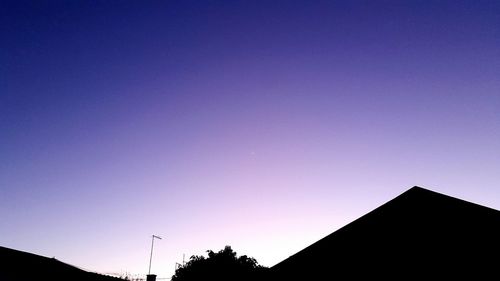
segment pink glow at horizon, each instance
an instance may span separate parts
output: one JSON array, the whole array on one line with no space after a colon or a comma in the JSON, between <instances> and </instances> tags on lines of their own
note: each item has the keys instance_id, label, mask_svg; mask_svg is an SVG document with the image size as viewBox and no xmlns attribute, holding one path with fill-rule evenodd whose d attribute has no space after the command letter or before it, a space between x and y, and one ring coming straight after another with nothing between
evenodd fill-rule
<instances>
[{"instance_id":1,"label":"pink glow at horizon","mask_svg":"<svg viewBox=\"0 0 500 281\"><path fill-rule=\"evenodd\" d=\"M262 265L271 266L416 185L500 210L500 35L500 6L497 2L449 1L419 3L299 1L222 1L218 2L162 1L149 3L94 1L73 1L69 3L5 1L0 6L5 46L0 51L0 209L0 245L48 256L94 271L147 274L151 234L165 238L155 244L152 271L162 277L170 277L184 253L187 257L231 245L236 252L255 257Z\"/></svg>"}]
</instances>

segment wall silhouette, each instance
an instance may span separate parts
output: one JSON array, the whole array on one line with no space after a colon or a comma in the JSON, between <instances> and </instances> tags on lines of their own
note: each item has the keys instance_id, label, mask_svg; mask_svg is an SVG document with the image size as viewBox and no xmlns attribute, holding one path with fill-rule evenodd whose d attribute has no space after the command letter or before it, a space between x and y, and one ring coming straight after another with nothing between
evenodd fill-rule
<instances>
[{"instance_id":1,"label":"wall silhouette","mask_svg":"<svg viewBox=\"0 0 500 281\"><path fill-rule=\"evenodd\" d=\"M353 280L368 277L374 279L443 278L477 278L488 277L497 280L500 274L498 269L500 249L500 211L492 209L417 187L413 187L399 196L364 216L322 239L271 268L271 280Z\"/></svg>"},{"instance_id":2,"label":"wall silhouette","mask_svg":"<svg viewBox=\"0 0 500 281\"><path fill-rule=\"evenodd\" d=\"M76 281L119 281L124 279L118 278L85 271L71 265L62 262L54 258L50 258L29 253L3 247L0 247L0 281L34 281L38 280L65 281L69 280Z\"/></svg>"}]
</instances>

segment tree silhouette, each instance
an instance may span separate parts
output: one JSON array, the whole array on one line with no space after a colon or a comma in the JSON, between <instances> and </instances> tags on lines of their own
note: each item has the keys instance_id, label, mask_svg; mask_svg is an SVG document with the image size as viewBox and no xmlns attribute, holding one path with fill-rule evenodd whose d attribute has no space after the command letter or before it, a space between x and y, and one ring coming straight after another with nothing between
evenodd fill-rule
<instances>
[{"instance_id":1,"label":"tree silhouette","mask_svg":"<svg viewBox=\"0 0 500 281\"><path fill-rule=\"evenodd\" d=\"M207 250L208 258L201 256L191 256L190 260L184 265L176 269L175 273L172 277L171 281L184 281L207 280L218 280L222 281L229 280L257 280L261 279L268 268L259 265L255 258L248 257L245 255L238 257L236 252L234 252L230 246L227 246L218 252Z\"/></svg>"}]
</instances>

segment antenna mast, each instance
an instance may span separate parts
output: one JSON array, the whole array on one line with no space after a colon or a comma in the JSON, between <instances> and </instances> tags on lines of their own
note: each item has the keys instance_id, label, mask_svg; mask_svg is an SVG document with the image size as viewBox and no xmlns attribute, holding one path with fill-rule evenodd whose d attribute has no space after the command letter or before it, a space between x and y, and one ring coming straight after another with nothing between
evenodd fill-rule
<instances>
[{"instance_id":1,"label":"antenna mast","mask_svg":"<svg viewBox=\"0 0 500 281\"><path fill-rule=\"evenodd\" d=\"M158 236L152 235L152 241L151 250L150 257L149 268L148 275L150 275L151 269L151 265L153 252L154 240L156 238L161 240L162 238Z\"/></svg>"}]
</instances>

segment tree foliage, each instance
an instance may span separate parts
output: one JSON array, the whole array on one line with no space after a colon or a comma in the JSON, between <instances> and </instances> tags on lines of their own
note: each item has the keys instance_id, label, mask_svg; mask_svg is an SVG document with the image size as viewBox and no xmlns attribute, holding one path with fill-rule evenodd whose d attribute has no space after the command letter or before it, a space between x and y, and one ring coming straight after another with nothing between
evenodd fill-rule
<instances>
[{"instance_id":1,"label":"tree foliage","mask_svg":"<svg viewBox=\"0 0 500 281\"><path fill-rule=\"evenodd\" d=\"M244 255L238 257L236 252L234 252L230 246L227 246L218 252L210 250L207 251L209 257L199 256L191 256L190 260L184 265L176 269L175 273L172 277L171 281L183 281L206 280L218 280L222 281L229 280L259 280L265 273L267 268L260 265L258 263L254 258Z\"/></svg>"}]
</instances>

